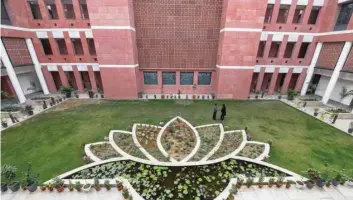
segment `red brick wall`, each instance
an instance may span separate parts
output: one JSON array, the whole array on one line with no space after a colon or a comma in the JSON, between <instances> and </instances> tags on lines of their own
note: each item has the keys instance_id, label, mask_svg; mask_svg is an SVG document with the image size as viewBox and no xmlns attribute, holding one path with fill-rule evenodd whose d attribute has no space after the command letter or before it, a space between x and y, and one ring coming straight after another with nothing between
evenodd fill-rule
<instances>
[{"instance_id":1,"label":"red brick wall","mask_svg":"<svg viewBox=\"0 0 353 200\"><path fill-rule=\"evenodd\" d=\"M169 3L172 1L156 1L134 0L134 11L136 30L139 65L142 68L210 68L216 66L216 60L222 10L222 6L223 0L195 0L191 1L179 0L175 0L173 4Z\"/></svg>"},{"instance_id":2,"label":"red brick wall","mask_svg":"<svg viewBox=\"0 0 353 200\"><path fill-rule=\"evenodd\" d=\"M344 68L343 66L343 71L348 71L353 72L353 49L352 47L345 63Z\"/></svg>"},{"instance_id":3,"label":"red brick wall","mask_svg":"<svg viewBox=\"0 0 353 200\"><path fill-rule=\"evenodd\" d=\"M321 51L319 57L318 61L316 65L318 67L320 67L330 69L334 69L342 50L343 46L344 46L344 42L332 42L328 43L324 43Z\"/></svg>"},{"instance_id":4,"label":"red brick wall","mask_svg":"<svg viewBox=\"0 0 353 200\"><path fill-rule=\"evenodd\" d=\"M32 64L32 61L26 44L25 39L21 38L8 38L4 37L3 39L2 37L3 42L13 66L23 65L28 64Z\"/></svg>"}]
</instances>

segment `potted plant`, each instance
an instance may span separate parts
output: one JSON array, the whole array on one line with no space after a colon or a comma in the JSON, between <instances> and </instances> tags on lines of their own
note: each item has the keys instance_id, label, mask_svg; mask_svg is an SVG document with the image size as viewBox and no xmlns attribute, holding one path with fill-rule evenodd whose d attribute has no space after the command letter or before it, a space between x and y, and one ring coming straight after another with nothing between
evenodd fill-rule
<instances>
[{"instance_id":1,"label":"potted plant","mask_svg":"<svg viewBox=\"0 0 353 200\"><path fill-rule=\"evenodd\" d=\"M238 189L240 189L242 185L244 180L242 178L238 178L237 184L236 185Z\"/></svg>"},{"instance_id":2,"label":"potted plant","mask_svg":"<svg viewBox=\"0 0 353 200\"><path fill-rule=\"evenodd\" d=\"M105 180L104 183L104 185L108 192L111 188L111 184L110 186L109 180Z\"/></svg>"},{"instance_id":3,"label":"potted plant","mask_svg":"<svg viewBox=\"0 0 353 200\"><path fill-rule=\"evenodd\" d=\"M294 183L294 182L290 180L289 179L286 183L285 187L288 189L292 186L290 185Z\"/></svg>"},{"instance_id":4,"label":"potted plant","mask_svg":"<svg viewBox=\"0 0 353 200\"><path fill-rule=\"evenodd\" d=\"M53 185L50 181L46 186L49 191L52 192L54 189Z\"/></svg>"},{"instance_id":5,"label":"potted plant","mask_svg":"<svg viewBox=\"0 0 353 200\"><path fill-rule=\"evenodd\" d=\"M94 181L94 188L97 190L95 191L100 191L101 187L99 181L99 179L95 178Z\"/></svg>"},{"instance_id":6,"label":"potted plant","mask_svg":"<svg viewBox=\"0 0 353 200\"><path fill-rule=\"evenodd\" d=\"M347 185L349 186L353 186L353 177L349 179Z\"/></svg>"},{"instance_id":7,"label":"potted plant","mask_svg":"<svg viewBox=\"0 0 353 200\"><path fill-rule=\"evenodd\" d=\"M281 188L284 183L284 179L285 175L281 174L280 174L277 179L276 183L275 183L277 188Z\"/></svg>"},{"instance_id":8,"label":"potted plant","mask_svg":"<svg viewBox=\"0 0 353 200\"><path fill-rule=\"evenodd\" d=\"M238 192L238 189L236 185L233 184L230 190L229 191L229 195L232 199L232 196L234 200L234 194L235 196Z\"/></svg>"},{"instance_id":9,"label":"potted plant","mask_svg":"<svg viewBox=\"0 0 353 200\"><path fill-rule=\"evenodd\" d=\"M64 183L62 179L58 177L55 177L53 180L53 187L56 188L57 191L59 192L63 192L64 190Z\"/></svg>"},{"instance_id":10,"label":"potted plant","mask_svg":"<svg viewBox=\"0 0 353 200\"><path fill-rule=\"evenodd\" d=\"M319 108L315 108L314 111L314 116L317 117L318 115Z\"/></svg>"},{"instance_id":11,"label":"potted plant","mask_svg":"<svg viewBox=\"0 0 353 200\"><path fill-rule=\"evenodd\" d=\"M74 185L71 181L70 179L69 182L68 187L69 191L73 191L74 189Z\"/></svg>"},{"instance_id":12,"label":"potted plant","mask_svg":"<svg viewBox=\"0 0 353 200\"><path fill-rule=\"evenodd\" d=\"M42 107L44 111L47 107L46 101L43 101Z\"/></svg>"},{"instance_id":13,"label":"potted plant","mask_svg":"<svg viewBox=\"0 0 353 200\"><path fill-rule=\"evenodd\" d=\"M79 95L76 91L74 94L76 98L79 98Z\"/></svg>"},{"instance_id":14,"label":"potted plant","mask_svg":"<svg viewBox=\"0 0 353 200\"><path fill-rule=\"evenodd\" d=\"M69 98L71 97L71 94L73 90L74 90L72 86L62 86L61 85L60 90L63 94L65 94L66 97ZM60 99L61 101L61 98Z\"/></svg>"},{"instance_id":15,"label":"potted plant","mask_svg":"<svg viewBox=\"0 0 353 200\"><path fill-rule=\"evenodd\" d=\"M24 111L22 112L26 113L31 116L32 115L34 114L33 109L34 108L30 105L26 105L24 108Z\"/></svg>"},{"instance_id":16,"label":"potted plant","mask_svg":"<svg viewBox=\"0 0 353 200\"><path fill-rule=\"evenodd\" d=\"M47 190L46 189L46 185L45 184L41 184L40 186L40 190L43 191Z\"/></svg>"},{"instance_id":17,"label":"potted plant","mask_svg":"<svg viewBox=\"0 0 353 200\"><path fill-rule=\"evenodd\" d=\"M348 133L353 133L353 122L350 122L348 130Z\"/></svg>"},{"instance_id":18,"label":"potted plant","mask_svg":"<svg viewBox=\"0 0 353 200\"><path fill-rule=\"evenodd\" d=\"M3 128L4 128L8 127L8 123L5 121L1 120L1 124Z\"/></svg>"},{"instance_id":19,"label":"potted plant","mask_svg":"<svg viewBox=\"0 0 353 200\"><path fill-rule=\"evenodd\" d=\"M260 92L258 91L256 91L255 94L255 99L258 99L258 96Z\"/></svg>"},{"instance_id":20,"label":"potted plant","mask_svg":"<svg viewBox=\"0 0 353 200\"><path fill-rule=\"evenodd\" d=\"M17 169L15 166L7 165L3 165L1 169L1 173L2 179L6 181L6 186L8 186L12 192L14 192L18 191L20 187L20 183L17 181L15 181Z\"/></svg>"},{"instance_id":21,"label":"potted plant","mask_svg":"<svg viewBox=\"0 0 353 200\"><path fill-rule=\"evenodd\" d=\"M76 181L74 187L78 192L80 192L82 188L82 184L78 181Z\"/></svg>"},{"instance_id":22,"label":"potted plant","mask_svg":"<svg viewBox=\"0 0 353 200\"><path fill-rule=\"evenodd\" d=\"M124 188L122 192L124 198L127 199L129 198L130 194L129 195L129 190L126 188Z\"/></svg>"},{"instance_id":23,"label":"potted plant","mask_svg":"<svg viewBox=\"0 0 353 200\"><path fill-rule=\"evenodd\" d=\"M123 184L121 180L117 179L116 182L117 188L119 191L123 190Z\"/></svg>"},{"instance_id":24,"label":"potted plant","mask_svg":"<svg viewBox=\"0 0 353 200\"><path fill-rule=\"evenodd\" d=\"M91 190L92 184L90 184L86 182L85 183L82 188L83 191L85 192L89 192Z\"/></svg>"},{"instance_id":25,"label":"potted plant","mask_svg":"<svg viewBox=\"0 0 353 200\"><path fill-rule=\"evenodd\" d=\"M270 178L268 183L268 187L271 188L272 188L273 184L275 183L275 179L274 178Z\"/></svg>"},{"instance_id":26,"label":"potted plant","mask_svg":"<svg viewBox=\"0 0 353 200\"><path fill-rule=\"evenodd\" d=\"M249 188L250 188L254 181L252 177L248 177L246 182L246 186Z\"/></svg>"},{"instance_id":27,"label":"potted plant","mask_svg":"<svg viewBox=\"0 0 353 200\"><path fill-rule=\"evenodd\" d=\"M294 97L298 95L298 92L294 90L288 90L287 93L287 100L291 100L290 101L294 100Z\"/></svg>"},{"instance_id":28,"label":"potted plant","mask_svg":"<svg viewBox=\"0 0 353 200\"><path fill-rule=\"evenodd\" d=\"M24 182L27 189L31 192L32 192L36 191L38 183L38 179L39 175L40 174L32 175L31 169L32 171L32 167L29 163L27 166L27 169L25 173L25 178Z\"/></svg>"},{"instance_id":29,"label":"potted plant","mask_svg":"<svg viewBox=\"0 0 353 200\"><path fill-rule=\"evenodd\" d=\"M300 189L304 188L304 182L302 181L296 181L296 188Z\"/></svg>"},{"instance_id":30,"label":"potted plant","mask_svg":"<svg viewBox=\"0 0 353 200\"><path fill-rule=\"evenodd\" d=\"M264 178L263 174L261 174L258 181L258 187L261 188L263 187L264 183Z\"/></svg>"},{"instance_id":31,"label":"potted plant","mask_svg":"<svg viewBox=\"0 0 353 200\"><path fill-rule=\"evenodd\" d=\"M315 183L319 178L320 180L320 176L318 171L314 169L310 168L307 171L307 175L309 179L309 181L308 179L305 183L308 189L312 189L314 187Z\"/></svg>"},{"instance_id":32,"label":"potted plant","mask_svg":"<svg viewBox=\"0 0 353 200\"><path fill-rule=\"evenodd\" d=\"M327 186L325 187L330 187L331 185L331 181L327 181L325 185Z\"/></svg>"},{"instance_id":33,"label":"potted plant","mask_svg":"<svg viewBox=\"0 0 353 200\"><path fill-rule=\"evenodd\" d=\"M340 184L342 177L342 172L340 171L338 171L335 177L335 178L332 179L331 182L333 186L338 186Z\"/></svg>"},{"instance_id":34,"label":"potted plant","mask_svg":"<svg viewBox=\"0 0 353 200\"><path fill-rule=\"evenodd\" d=\"M89 98L94 98L94 92L90 90L88 92Z\"/></svg>"}]
</instances>

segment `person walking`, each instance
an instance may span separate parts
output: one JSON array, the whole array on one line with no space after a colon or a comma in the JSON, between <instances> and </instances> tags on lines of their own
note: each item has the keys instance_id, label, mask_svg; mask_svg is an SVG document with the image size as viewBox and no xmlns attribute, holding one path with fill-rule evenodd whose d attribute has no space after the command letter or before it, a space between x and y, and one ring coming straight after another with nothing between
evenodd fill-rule
<instances>
[{"instance_id":1,"label":"person walking","mask_svg":"<svg viewBox=\"0 0 353 200\"><path fill-rule=\"evenodd\" d=\"M226 115L226 107L224 103L222 106L221 113L221 117L220 117L222 124Z\"/></svg>"},{"instance_id":2,"label":"person walking","mask_svg":"<svg viewBox=\"0 0 353 200\"><path fill-rule=\"evenodd\" d=\"M218 111L217 104L214 104L213 111L213 120L216 120L217 113Z\"/></svg>"}]
</instances>

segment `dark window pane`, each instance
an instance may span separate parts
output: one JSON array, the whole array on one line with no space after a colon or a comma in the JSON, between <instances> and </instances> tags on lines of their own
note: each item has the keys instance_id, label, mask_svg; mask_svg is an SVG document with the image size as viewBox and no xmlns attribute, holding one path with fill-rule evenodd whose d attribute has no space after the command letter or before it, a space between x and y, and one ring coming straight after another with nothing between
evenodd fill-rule
<instances>
[{"instance_id":1,"label":"dark window pane","mask_svg":"<svg viewBox=\"0 0 353 200\"><path fill-rule=\"evenodd\" d=\"M91 55L96 55L96 51L94 41L92 38L87 38L87 40L89 51Z\"/></svg>"},{"instance_id":2,"label":"dark window pane","mask_svg":"<svg viewBox=\"0 0 353 200\"><path fill-rule=\"evenodd\" d=\"M353 11L353 2L349 3L341 5L341 9L339 10L339 14L337 19L336 24L334 28L335 31L344 30L346 30L348 24L352 15Z\"/></svg>"},{"instance_id":3,"label":"dark window pane","mask_svg":"<svg viewBox=\"0 0 353 200\"><path fill-rule=\"evenodd\" d=\"M86 0L81 0L79 1L80 5L81 17L83 19L89 19L88 9L87 7Z\"/></svg>"},{"instance_id":4,"label":"dark window pane","mask_svg":"<svg viewBox=\"0 0 353 200\"><path fill-rule=\"evenodd\" d=\"M72 1L73 0L62 0L62 3L65 16L66 19L75 19L75 15L73 6Z\"/></svg>"},{"instance_id":5,"label":"dark window pane","mask_svg":"<svg viewBox=\"0 0 353 200\"><path fill-rule=\"evenodd\" d=\"M57 8L55 2L55 0L45 0L45 3L49 19L56 19L60 18L58 16Z\"/></svg>"},{"instance_id":6,"label":"dark window pane","mask_svg":"<svg viewBox=\"0 0 353 200\"><path fill-rule=\"evenodd\" d=\"M180 72L180 85L193 85L194 75L194 73L192 72Z\"/></svg>"},{"instance_id":7,"label":"dark window pane","mask_svg":"<svg viewBox=\"0 0 353 200\"><path fill-rule=\"evenodd\" d=\"M210 85L211 83L211 72L199 72L198 75L198 85Z\"/></svg>"},{"instance_id":8,"label":"dark window pane","mask_svg":"<svg viewBox=\"0 0 353 200\"><path fill-rule=\"evenodd\" d=\"M37 1L35 0L28 0L28 5L29 3L30 9L34 20L35 19L42 19L42 14L41 16L40 8Z\"/></svg>"},{"instance_id":9,"label":"dark window pane","mask_svg":"<svg viewBox=\"0 0 353 200\"><path fill-rule=\"evenodd\" d=\"M83 49L82 44L80 39L71 39L74 50L74 53L77 55L83 55Z\"/></svg>"},{"instance_id":10,"label":"dark window pane","mask_svg":"<svg viewBox=\"0 0 353 200\"><path fill-rule=\"evenodd\" d=\"M257 55L257 57L263 57L265 47L266 43L266 41L260 41L258 50Z\"/></svg>"},{"instance_id":11,"label":"dark window pane","mask_svg":"<svg viewBox=\"0 0 353 200\"><path fill-rule=\"evenodd\" d=\"M305 9L307 7L300 5L299 4L296 8L293 18L293 19L292 23L297 24L303 23L302 22L302 20L304 15Z\"/></svg>"},{"instance_id":12,"label":"dark window pane","mask_svg":"<svg viewBox=\"0 0 353 200\"><path fill-rule=\"evenodd\" d=\"M299 55L298 53L298 58L305 58L307 52L308 46L309 48L310 43L302 43L301 47L300 48Z\"/></svg>"},{"instance_id":13,"label":"dark window pane","mask_svg":"<svg viewBox=\"0 0 353 200\"><path fill-rule=\"evenodd\" d=\"M287 21L289 10L289 6L287 5L281 5L279 11L277 19L277 23L286 23Z\"/></svg>"},{"instance_id":14,"label":"dark window pane","mask_svg":"<svg viewBox=\"0 0 353 200\"><path fill-rule=\"evenodd\" d=\"M285 50L284 57L285 58L291 58L295 44L295 42L288 42Z\"/></svg>"},{"instance_id":15,"label":"dark window pane","mask_svg":"<svg viewBox=\"0 0 353 200\"><path fill-rule=\"evenodd\" d=\"M310 14L308 22L308 24L316 24L318 16L320 11L320 7L313 7Z\"/></svg>"},{"instance_id":16,"label":"dark window pane","mask_svg":"<svg viewBox=\"0 0 353 200\"><path fill-rule=\"evenodd\" d=\"M66 43L64 39L56 39L57 47L58 45L59 53L62 55L67 55L68 53Z\"/></svg>"},{"instance_id":17,"label":"dark window pane","mask_svg":"<svg viewBox=\"0 0 353 200\"><path fill-rule=\"evenodd\" d=\"M265 23L270 23L271 21L273 10L273 4L268 4L265 15L264 22Z\"/></svg>"},{"instance_id":18,"label":"dark window pane","mask_svg":"<svg viewBox=\"0 0 353 200\"><path fill-rule=\"evenodd\" d=\"M144 84L147 85L157 85L158 83L158 77L157 72L144 72Z\"/></svg>"},{"instance_id":19,"label":"dark window pane","mask_svg":"<svg viewBox=\"0 0 353 200\"><path fill-rule=\"evenodd\" d=\"M52 55L52 51L51 46L49 40L50 39L40 39L45 56L46 55Z\"/></svg>"},{"instance_id":20,"label":"dark window pane","mask_svg":"<svg viewBox=\"0 0 353 200\"><path fill-rule=\"evenodd\" d=\"M11 22L8 14L7 9L5 6L4 0L2 0L1 3L1 24L11 25Z\"/></svg>"},{"instance_id":21,"label":"dark window pane","mask_svg":"<svg viewBox=\"0 0 353 200\"><path fill-rule=\"evenodd\" d=\"M162 72L162 83L165 85L175 85L176 83L176 73L174 72Z\"/></svg>"},{"instance_id":22,"label":"dark window pane","mask_svg":"<svg viewBox=\"0 0 353 200\"><path fill-rule=\"evenodd\" d=\"M277 57L278 55L279 50L281 42L272 42L271 45L269 55L269 57Z\"/></svg>"}]
</instances>

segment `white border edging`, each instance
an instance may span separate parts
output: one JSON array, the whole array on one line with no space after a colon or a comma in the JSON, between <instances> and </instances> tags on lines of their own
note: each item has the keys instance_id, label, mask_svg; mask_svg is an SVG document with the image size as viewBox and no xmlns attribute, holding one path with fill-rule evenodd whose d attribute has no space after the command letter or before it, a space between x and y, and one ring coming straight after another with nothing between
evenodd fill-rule
<instances>
[{"instance_id":1,"label":"white border edging","mask_svg":"<svg viewBox=\"0 0 353 200\"><path fill-rule=\"evenodd\" d=\"M209 159L219 148L224 138L224 129L222 124L213 124L213 126L217 125L220 126L220 136L219 140L216 144L214 148L205 156L199 161L205 161ZM204 126L200 126L197 128L207 127L212 125L205 125Z\"/></svg>"},{"instance_id":2,"label":"white border edging","mask_svg":"<svg viewBox=\"0 0 353 200\"><path fill-rule=\"evenodd\" d=\"M139 142L137 138L136 127L139 125L144 126L148 124L141 124L135 123L133 126L132 130L132 134L133 140L135 144L140 150L143 154L144 153L146 157L150 160L154 162L158 162L158 160L148 153L147 150L146 151L144 147L142 147L142 146ZM155 126L153 127L157 127L159 126ZM150 126L149 124L148 126Z\"/></svg>"},{"instance_id":3,"label":"white border edging","mask_svg":"<svg viewBox=\"0 0 353 200\"><path fill-rule=\"evenodd\" d=\"M106 144L110 144L111 146L110 142L103 141L105 142L98 142L94 143L86 144L84 148L85 153L92 161L97 162L101 161L103 159L101 159L94 155L92 151L90 149L91 146L94 145Z\"/></svg>"}]
</instances>

